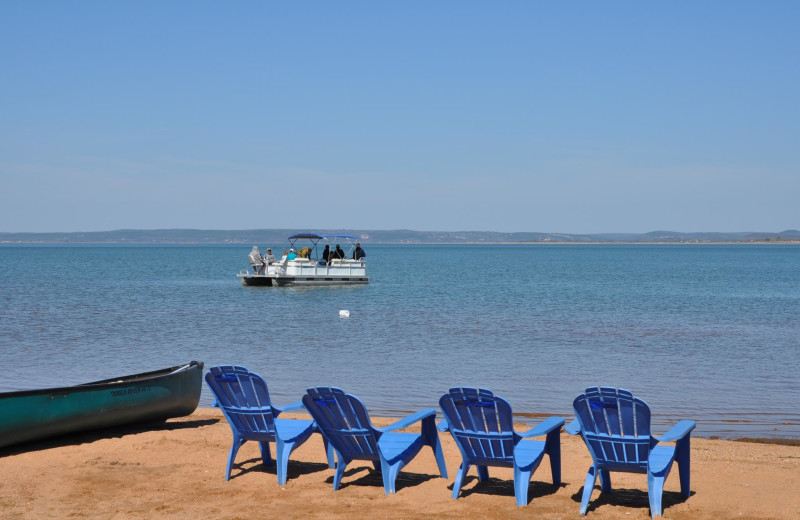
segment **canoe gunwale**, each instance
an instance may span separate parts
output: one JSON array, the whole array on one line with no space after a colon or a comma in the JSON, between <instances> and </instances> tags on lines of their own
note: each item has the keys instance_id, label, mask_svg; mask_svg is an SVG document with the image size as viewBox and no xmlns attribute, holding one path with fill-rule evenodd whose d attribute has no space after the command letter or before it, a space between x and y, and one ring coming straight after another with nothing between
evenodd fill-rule
<instances>
[{"instance_id":1,"label":"canoe gunwale","mask_svg":"<svg viewBox=\"0 0 800 520\"><path fill-rule=\"evenodd\" d=\"M192 368L198 364L202 370L203 362L191 361L192 362L163 369L102 380L69 386L42 388L44 389L34 389L5 392L0 392L0 399L30 396L46 394L62 394L66 392L73 393L83 391L93 391L105 386L109 387L123 385L138 382L150 381L173 375Z\"/></svg>"}]
</instances>

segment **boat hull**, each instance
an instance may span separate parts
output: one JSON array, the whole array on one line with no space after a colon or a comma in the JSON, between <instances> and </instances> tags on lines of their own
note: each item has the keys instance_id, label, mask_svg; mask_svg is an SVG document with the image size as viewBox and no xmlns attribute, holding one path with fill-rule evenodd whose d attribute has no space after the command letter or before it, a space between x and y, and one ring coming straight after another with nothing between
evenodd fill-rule
<instances>
[{"instance_id":1,"label":"boat hull","mask_svg":"<svg viewBox=\"0 0 800 520\"><path fill-rule=\"evenodd\" d=\"M280 287L291 286L318 286L341 285L369 284L369 277L365 276L297 276L263 275L240 275L243 285L248 286L276 286Z\"/></svg>"},{"instance_id":2,"label":"boat hull","mask_svg":"<svg viewBox=\"0 0 800 520\"><path fill-rule=\"evenodd\" d=\"M197 407L201 393L203 363L194 361L188 364L161 370L67 387L15 392L0 393L0 447L72 433L130 424L161 421L191 414Z\"/></svg>"}]
</instances>

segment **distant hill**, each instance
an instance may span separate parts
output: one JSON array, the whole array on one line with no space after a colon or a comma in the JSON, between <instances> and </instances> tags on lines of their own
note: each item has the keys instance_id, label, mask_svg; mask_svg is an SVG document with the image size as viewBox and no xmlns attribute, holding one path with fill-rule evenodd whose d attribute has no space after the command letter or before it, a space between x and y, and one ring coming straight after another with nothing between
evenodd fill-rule
<instances>
[{"instance_id":1,"label":"distant hill","mask_svg":"<svg viewBox=\"0 0 800 520\"><path fill-rule=\"evenodd\" d=\"M528 232L509 233L480 231L443 232L404 230L344 230L316 229L307 231L322 234L346 234L353 235L369 243L404 244L489 243L727 243L800 242L800 230L789 230L778 232L711 232L687 233L668 231L656 231L640 234L615 233L597 234L571 234ZM160 229L156 230L120 230L95 232L41 233L16 233L0 232L0 243L109 243L152 244L217 244L234 243L251 244L282 243L298 230L277 229L237 230Z\"/></svg>"}]
</instances>

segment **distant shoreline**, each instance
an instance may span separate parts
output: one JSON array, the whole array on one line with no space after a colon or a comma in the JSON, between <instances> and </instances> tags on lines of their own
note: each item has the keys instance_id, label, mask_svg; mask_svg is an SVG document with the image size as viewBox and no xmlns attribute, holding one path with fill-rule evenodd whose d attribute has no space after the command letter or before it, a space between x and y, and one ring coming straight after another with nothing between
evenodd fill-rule
<instances>
[{"instance_id":1,"label":"distant shoreline","mask_svg":"<svg viewBox=\"0 0 800 520\"><path fill-rule=\"evenodd\" d=\"M539 246L560 245L685 245L689 246L716 245L800 245L800 240L722 241L586 241L559 241L505 242L501 241L493 242L484 241L478 242L463 241L456 242L370 242L364 239L365 243L376 245L392 245L405 246L428 245L517 245L524 246L535 245ZM219 245L248 245L265 243L286 242L277 240L261 240L234 242L229 241L225 242L175 241L168 242L154 241L18 241L10 241L0 240L0 245L140 245Z\"/></svg>"},{"instance_id":2,"label":"distant shoreline","mask_svg":"<svg viewBox=\"0 0 800 520\"><path fill-rule=\"evenodd\" d=\"M325 235L347 235L356 240L371 244L416 245L429 244L433 245L482 244L488 245L511 244L528 245L605 244L800 244L800 231L791 229L778 232L698 232L654 231L646 233L613 233L579 234L532 232L458 231L372 230L348 230L310 229L301 231ZM0 232L0 244L166 244L207 245L286 243L288 238L296 234L298 230L278 229L229 230L175 229L136 230L131 228L107 231L83 232L16 233Z\"/></svg>"}]
</instances>

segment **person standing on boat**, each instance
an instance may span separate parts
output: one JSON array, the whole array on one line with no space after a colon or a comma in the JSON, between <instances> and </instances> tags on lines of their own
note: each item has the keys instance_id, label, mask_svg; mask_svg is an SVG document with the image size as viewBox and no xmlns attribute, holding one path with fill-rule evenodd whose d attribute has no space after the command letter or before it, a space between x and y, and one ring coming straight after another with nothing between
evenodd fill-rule
<instances>
[{"instance_id":1,"label":"person standing on boat","mask_svg":"<svg viewBox=\"0 0 800 520\"><path fill-rule=\"evenodd\" d=\"M339 244L337 244L336 247L335 251L333 253L334 257L339 259L343 259L345 258L345 254L343 250L341 248Z\"/></svg>"},{"instance_id":2,"label":"person standing on boat","mask_svg":"<svg viewBox=\"0 0 800 520\"><path fill-rule=\"evenodd\" d=\"M329 245L325 245L324 252L323 250L322 257L322 261L323 265L327 265L329 262L331 254L330 247Z\"/></svg>"},{"instance_id":3,"label":"person standing on boat","mask_svg":"<svg viewBox=\"0 0 800 520\"><path fill-rule=\"evenodd\" d=\"M353 259L356 260L360 260L366 256L366 255L363 249L361 248L360 243L356 243L356 247L353 253Z\"/></svg>"}]
</instances>

